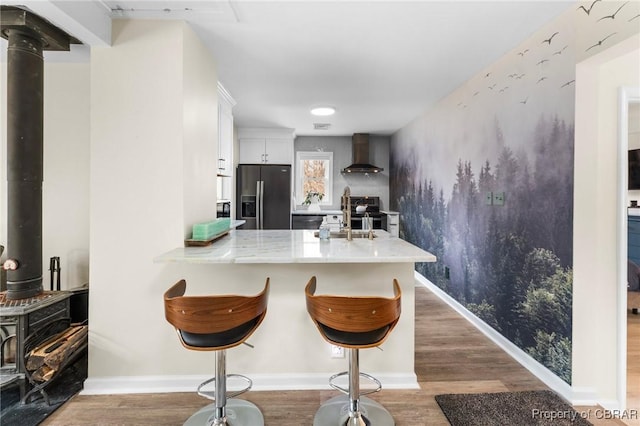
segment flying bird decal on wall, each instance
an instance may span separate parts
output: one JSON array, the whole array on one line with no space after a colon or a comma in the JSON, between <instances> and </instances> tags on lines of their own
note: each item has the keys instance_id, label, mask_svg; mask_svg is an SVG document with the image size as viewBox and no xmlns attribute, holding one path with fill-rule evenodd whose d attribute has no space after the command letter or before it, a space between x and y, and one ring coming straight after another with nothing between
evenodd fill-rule
<instances>
[{"instance_id":1,"label":"flying bird decal on wall","mask_svg":"<svg viewBox=\"0 0 640 426\"><path fill-rule=\"evenodd\" d=\"M618 33L616 32L610 34L593 45L586 49L586 51L588 51L593 48L596 47L601 46L604 41L616 34Z\"/></svg>"},{"instance_id":2,"label":"flying bird decal on wall","mask_svg":"<svg viewBox=\"0 0 640 426\"><path fill-rule=\"evenodd\" d=\"M587 15L590 15L591 11L596 3L602 0L595 0L589 7L588 9L583 6L578 7L577 11L578 10L582 9Z\"/></svg>"},{"instance_id":3,"label":"flying bird decal on wall","mask_svg":"<svg viewBox=\"0 0 640 426\"><path fill-rule=\"evenodd\" d=\"M560 33L558 32L556 32L549 37L549 38L542 41L542 44L547 43L550 45L554 37Z\"/></svg>"},{"instance_id":4,"label":"flying bird decal on wall","mask_svg":"<svg viewBox=\"0 0 640 426\"><path fill-rule=\"evenodd\" d=\"M565 45L561 50L554 52L553 56L554 55L559 55L563 53L566 48L567 50L568 45Z\"/></svg>"},{"instance_id":5,"label":"flying bird decal on wall","mask_svg":"<svg viewBox=\"0 0 640 426\"><path fill-rule=\"evenodd\" d=\"M606 19L615 19L616 16L621 9L629 3L628 1L623 4L611 15L604 16L599 19L598 18L598 22L603 20Z\"/></svg>"}]
</instances>

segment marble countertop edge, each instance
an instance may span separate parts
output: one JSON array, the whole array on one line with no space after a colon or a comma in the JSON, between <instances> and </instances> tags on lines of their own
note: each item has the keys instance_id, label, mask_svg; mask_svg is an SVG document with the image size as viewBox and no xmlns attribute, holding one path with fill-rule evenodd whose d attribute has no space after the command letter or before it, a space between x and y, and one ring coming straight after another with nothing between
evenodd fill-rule
<instances>
[{"instance_id":1,"label":"marble countertop edge","mask_svg":"<svg viewBox=\"0 0 640 426\"><path fill-rule=\"evenodd\" d=\"M359 263L395 263L436 262L436 256L402 239L391 237L386 231L376 230L376 239L372 241L367 239L355 239L351 241L336 238L329 241L320 241L312 231L280 230L267 231L245 230L235 230L208 246L200 247L179 247L153 258L154 263L224 264L311 264L332 263L336 264Z\"/></svg>"}]
</instances>

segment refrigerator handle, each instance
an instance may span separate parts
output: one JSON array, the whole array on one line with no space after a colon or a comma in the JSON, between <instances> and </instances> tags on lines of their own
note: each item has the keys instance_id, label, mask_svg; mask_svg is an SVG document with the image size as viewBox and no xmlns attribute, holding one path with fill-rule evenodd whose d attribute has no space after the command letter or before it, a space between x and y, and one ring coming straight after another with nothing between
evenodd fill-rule
<instances>
[{"instance_id":1,"label":"refrigerator handle","mask_svg":"<svg viewBox=\"0 0 640 426\"><path fill-rule=\"evenodd\" d=\"M261 212L261 188L260 184L260 180L256 181L256 229L261 229L261 224L260 220Z\"/></svg>"},{"instance_id":2,"label":"refrigerator handle","mask_svg":"<svg viewBox=\"0 0 640 426\"><path fill-rule=\"evenodd\" d=\"M264 220L263 216L264 210L264 181L259 181L260 187L260 206L259 211L260 221L260 225L259 229L264 229Z\"/></svg>"}]
</instances>

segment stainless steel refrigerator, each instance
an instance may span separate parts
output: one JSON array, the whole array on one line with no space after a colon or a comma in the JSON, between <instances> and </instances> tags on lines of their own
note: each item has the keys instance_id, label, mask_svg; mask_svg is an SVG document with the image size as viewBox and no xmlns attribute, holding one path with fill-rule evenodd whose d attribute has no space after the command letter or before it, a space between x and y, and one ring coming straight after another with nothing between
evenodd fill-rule
<instances>
[{"instance_id":1,"label":"stainless steel refrigerator","mask_svg":"<svg viewBox=\"0 0 640 426\"><path fill-rule=\"evenodd\" d=\"M247 221L241 229L290 229L291 207L291 165L239 165L237 171L237 219Z\"/></svg>"}]
</instances>

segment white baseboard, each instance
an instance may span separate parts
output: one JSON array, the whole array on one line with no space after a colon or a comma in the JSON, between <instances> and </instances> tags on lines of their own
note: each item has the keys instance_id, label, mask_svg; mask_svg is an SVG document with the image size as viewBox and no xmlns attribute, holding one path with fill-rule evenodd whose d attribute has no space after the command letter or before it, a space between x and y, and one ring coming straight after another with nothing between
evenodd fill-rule
<instances>
[{"instance_id":1,"label":"white baseboard","mask_svg":"<svg viewBox=\"0 0 640 426\"><path fill-rule=\"evenodd\" d=\"M427 288L455 310L504 351L548 386L566 400L575 405L574 400L575 395L571 386L506 338L469 311L462 305L442 290L419 273L415 271L415 277L418 282ZM583 405L595 405L595 401L591 400L592 393L589 393L589 398L584 399L592 402L589 404L580 404ZM586 392L585 394L580 396L587 396Z\"/></svg>"},{"instance_id":2,"label":"white baseboard","mask_svg":"<svg viewBox=\"0 0 640 426\"><path fill-rule=\"evenodd\" d=\"M572 387L572 396L571 401L573 405L580 406L591 406L600 404L597 399L597 394L593 388L584 388Z\"/></svg>"},{"instance_id":3,"label":"white baseboard","mask_svg":"<svg viewBox=\"0 0 640 426\"><path fill-rule=\"evenodd\" d=\"M102 378L88 378L85 382L81 395L118 394L188 392L194 392L198 385L212 376L186 375L184 376L125 376ZM297 390L326 390L331 389L328 384L328 380L332 373L328 374L319 373L315 374L299 374L295 375L287 374L268 375L264 374L249 375L253 382L252 391ZM382 382L383 389L419 389L417 378L416 374L393 374L368 372Z\"/></svg>"}]
</instances>

